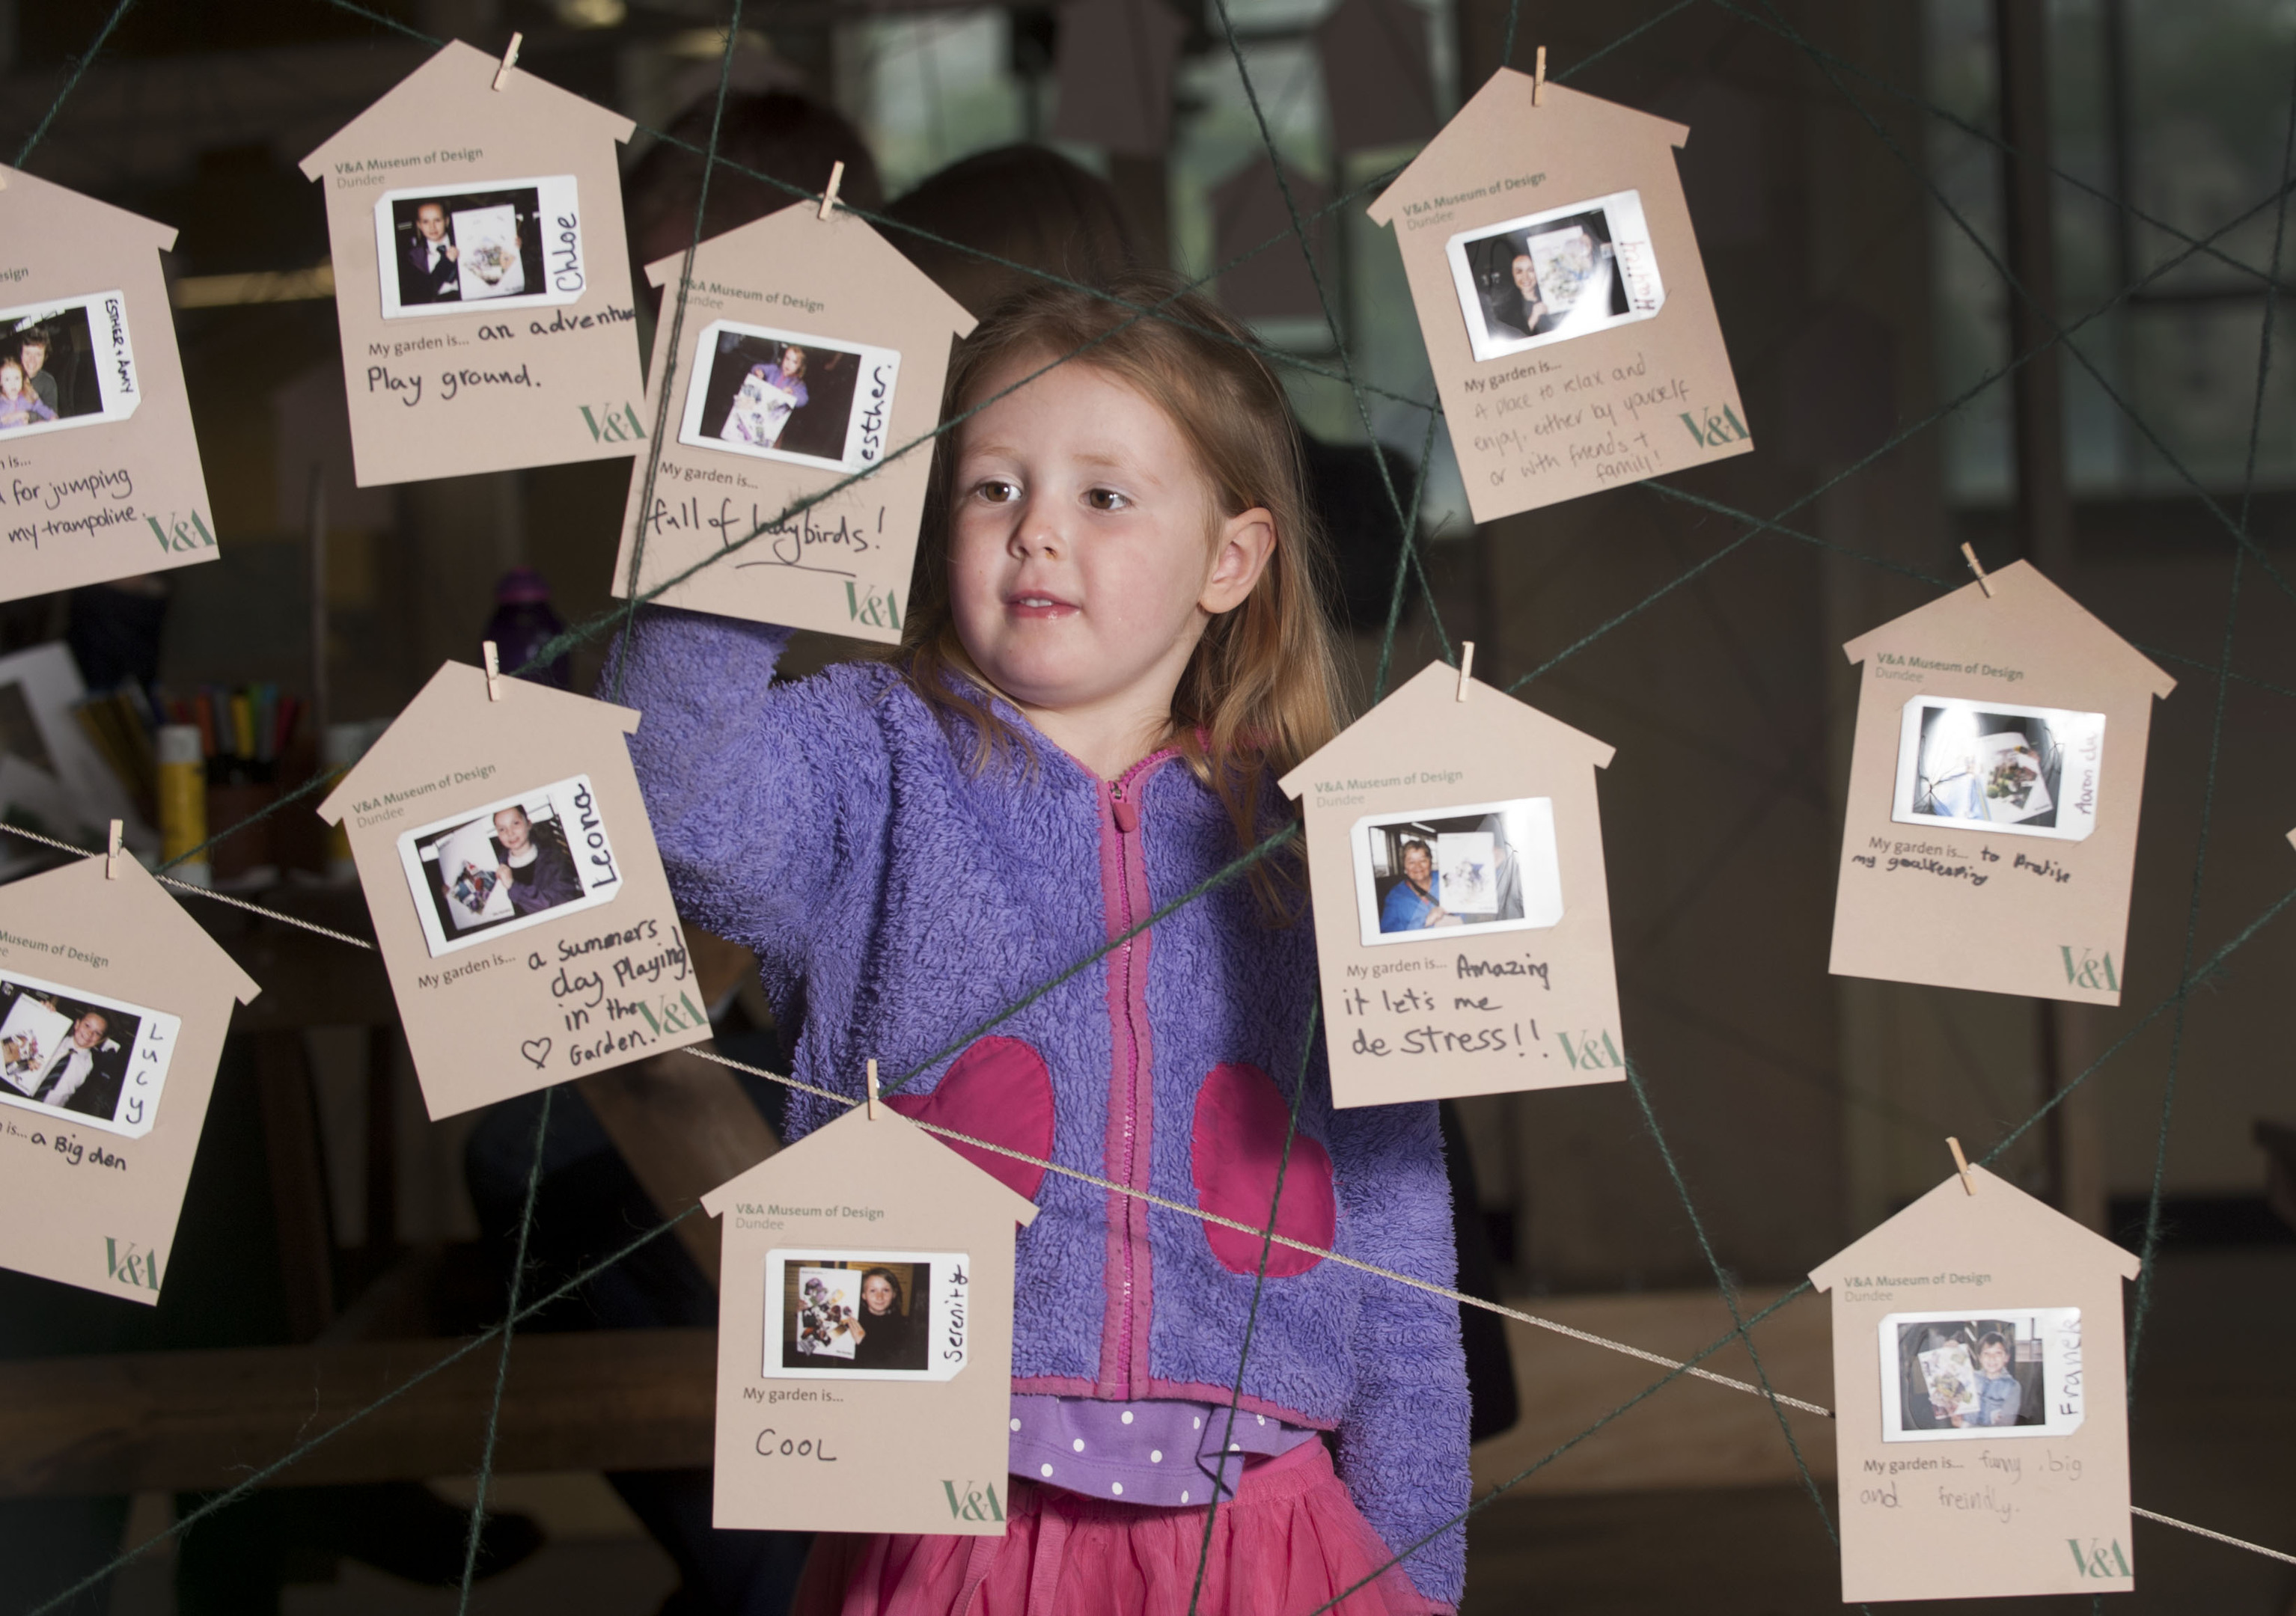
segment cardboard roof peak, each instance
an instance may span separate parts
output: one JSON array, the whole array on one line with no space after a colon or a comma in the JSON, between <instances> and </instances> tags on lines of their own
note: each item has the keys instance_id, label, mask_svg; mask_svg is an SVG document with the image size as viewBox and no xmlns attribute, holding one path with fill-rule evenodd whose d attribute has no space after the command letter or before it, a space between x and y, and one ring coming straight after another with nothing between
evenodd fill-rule
<instances>
[{"instance_id":1,"label":"cardboard roof peak","mask_svg":"<svg viewBox=\"0 0 2296 1616\"><path fill-rule=\"evenodd\" d=\"M883 1158L888 1176L898 1176L906 1190L945 1194L955 1197L979 1196L983 1215L1007 1213L1022 1226L1032 1222L1038 1211L1035 1204L965 1159L953 1148L887 1106L881 1106L876 1119L868 1119L859 1105L845 1115L836 1118L700 1197L706 1214L720 1218L740 1196L764 1189L774 1179L806 1170L811 1159L805 1154L826 1139L840 1143L851 1136L838 1130L857 1127L869 1130L871 1148Z\"/></svg>"},{"instance_id":2,"label":"cardboard roof peak","mask_svg":"<svg viewBox=\"0 0 2296 1616\"><path fill-rule=\"evenodd\" d=\"M1457 112L1365 210L1374 224L1390 224L1403 203L1419 197L1429 185L1431 175L1449 164L1464 145L1493 138L1485 132L1499 126L1524 127L1531 118L1564 115L1582 131L1591 127L1611 138L1680 147L1687 143L1689 127L1547 80L1538 104L1533 106L1534 82L1531 75L1503 66ZM1536 207L1526 199L1524 209L1536 212ZM1526 153L1524 161L1536 161L1536 154Z\"/></svg>"},{"instance_id":3,"label":"cardboard roof peak","mask_svg":"<svg viewBox=\"0 0 2296 1616\"><path fill-rule=\"evenodd\" d=\"M353 799L370 787L362 782L386 775L401 779L414 758L430 748L423 732L436 717L454 706L490 703L483 669L451 659L444 664L363 756L342 777L316 811L330 823L339 822L349 812ZM526 716L555 707L554 717L594 724L603 733L619 736L634 732L642 718L637 710L515 678L505 671L501 676L502 705L526 707Z\"/></svg>"},{"instance_id":4,"label":"cardboard roof peak","mask_svg":"<svg viewBox=\"0 0 2296 1616\"><path fill-rule=\"evenodd\" d=\"M1936 1187L1812 1270L1808 1277L1819 1291L1828 1291L1850 1269L1869 1264L1873 1257L1906 1236L1915 1225L1969 1220L1990 1236L2005 1236L2013 1246L2023 1236L2046 1236L2051 1242L2070 1242L2079 1261L2110 1269L2125 1279L2135 1279L2142 1266L2139 1255L2079 1224L1982 1166L1972 1163L1968 1169L1974 1193L1964 1188L1957 1172L1949 1172Z\"/></svg>"},{"instance_id":5,"label":"cardboard roof peak","mask_svg":"<svg viewBox=\"0 0 2296 1616\"><path fill-rule=\"evenodd\" d=\"M1431 702L1455 703L1457 698L1457 667L1439 660L1431 663L1277 782L1288 796L1298 797L1308 788L1310 771L1346 765L1360 754L1373 754L1365 762L1385 763L1393 757L1395 745L1417 734L1410 716ZM1608 767L1616 748L1472 676L1466 698L1468 705L1480 704L1491 725L1506 735L1494 737L1522 746L1557 749L1580 756L1590 767Z\"/></svg>"},{"instance_id":6,"label":"cardboard roof peak","mask_svg":"<svg viewBox=\"0 0 2296 1616\"><path fill-rule=\"evenodd\" d=\"M133 956L147 959L156 952L178 966L188 963L242 1005L253 1001L262 988L134 856L122 854L116 876L106 876L103 855L96 854L0 886L0 915L7 915L20 906L69 894L68 903L90 916L92 929L134 936ZM34 961L23 967L34 975L48 975Z\"/></svg>"},{"instance_id":7,"label":"cardboard roof peak","mask_svg":"<svg viewBox=\"0 0 2296 1616\"><path fill-rule=\"evenodd\" d=\"M541 118L562 118L593 127L600 140L625 143L636 130L635 121L518 68L510 72L500 93L491 87L501 59L458 39L452 40L305 157L299 165L308 180L317 180L347 148L372 143L394 124L406 120L435 134L439 102L453 97L471 110L461 121L470 125L498 118L521 125ZM421 184L419 171L409 168L409 183Z\"/></svg>"},{"instance_id":8,"label":"cardboard roof peak","mask_svg":"<svg viewBox=\"0 0 2296 1616\"><path fill-rule=\"evenodd\" d=\"M923 301L911 306L917 314L962 337L976 325L976 318L866 221L842 206L833 208L828 221L819 218L819 203L800 198L790 205L703 241L695 250L696 275L701 274L713 258L726 251L765 250L787 245L803 249L813 259L832 258L841 261L839 270L898 275L906 284L886 289ZM676 285L685 256L682 250L644 265L649 284L658 288ZM762 308L749 317L759 323L775 323ZM741 311L728 307L726 314L739 317ZM807 316L792 314L801 323Z\"/></svg>"},{"instance_id":9,"label":"cardboard roof peak","mask_svg":"<svg viewBox=\"0 0 2296 1616\"><path fill-rule=\"evenodd\" d=\"M1844 645L1845 655L1853 665L1866 661L1881 634L1901 633L1919 621L1950 621L1982 610L2002 613L2005 632L2020 632L2018 620L2046 616L2079 637L2083 654L2094 654L2109 662L2114 674L2143 687L2156 698L2166 698L2177 681L2028 561L2021 559L1986 575L1991 595L1975 580L1925 605L1877 626Z\"/></svg>"},{"instance_id":10,"label":"cardboard roof peak","mask_svg":"<svg viewBox=\"0 0 2296 1616\"><path fill-rule=\"evenodd\" d=\"M47 200L81 212L86 225L75 219L75 227L113 232L129 240L144 241L160 250L172 250L179 232L176 228L14 167L0 164L0 182L4 182L4 189L0 189L0 222L8 218L12 202L20 208L23 198Z\"/></svg>"}]
</instances>

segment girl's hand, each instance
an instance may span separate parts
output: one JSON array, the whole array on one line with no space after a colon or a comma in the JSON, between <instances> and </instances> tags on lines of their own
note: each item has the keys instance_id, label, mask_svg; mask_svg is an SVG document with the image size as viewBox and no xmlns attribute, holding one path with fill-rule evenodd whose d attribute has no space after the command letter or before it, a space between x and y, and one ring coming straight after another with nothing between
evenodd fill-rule
<instances>
[{"instance_id":1,"label":"girl's hand","mask_svg":"<svg viewBox=\"0 0 2296 1616\"><path fill-rule=\"evenodd\" d=\"M497 881L504 886L512 885L513 878L512 869L506 865L496 865L496 875Z\"/></svg>"},{"instance_id":2,"label":"girl's hand","mask_svg":"<svg viewBox=\"0 0 2296 1616\"><path fill-rule=\"evenodd\" d=\"M1433 926L1441 924L1449 918L1447 912L1439 905L1431 906L1426 918L1423 923L1423 926Z\"/></svg>"},{"instance_id":3,"label":"girl's hand","mask_svg":"<svg viewBox=\"0 0 2296 1616\"><path fill-rule=\"evenodd\" d=\"M865 1330L857 1316L850 1323L849 1327L854 1341L857 1343L865 1339Z\"/></svg>"},{"instance_id":4,"label":"girl's hand","mask_svg":"<svg viewBox=\"0 0 2296 1616\"><path fill-rule=\"evenodd\" d=\"M456 262L459 258L459 249L454 245L448 244L444 247L444 254L448 262Z\"/></svg>"}]
</instances>

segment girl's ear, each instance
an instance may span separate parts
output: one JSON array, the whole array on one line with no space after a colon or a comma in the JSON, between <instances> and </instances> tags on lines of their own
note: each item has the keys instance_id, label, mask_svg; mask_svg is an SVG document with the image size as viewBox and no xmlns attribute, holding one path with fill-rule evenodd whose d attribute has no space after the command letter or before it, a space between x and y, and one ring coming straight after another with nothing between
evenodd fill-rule
<instances>
[{"instance_id":1,"label":"girl's ear","mask_svg":"<svg viewBox=\"0 0 2296 1616\"><path fill-rule=\"evenodd\" d=\"M1215 536L1215 543L1199 606L1211 616L1222 615L1242 604L1262 576L1275 551L1276 536L1272 512L1256 506L1222 522Z\"/></svg>"}]
</instances>

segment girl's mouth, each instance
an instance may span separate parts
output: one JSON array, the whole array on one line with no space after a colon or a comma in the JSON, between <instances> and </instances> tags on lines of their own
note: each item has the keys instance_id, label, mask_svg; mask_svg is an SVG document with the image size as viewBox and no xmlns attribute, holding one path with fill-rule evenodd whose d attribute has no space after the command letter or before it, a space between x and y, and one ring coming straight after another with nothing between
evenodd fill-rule
<instances>
[{"instance_id":1,"label":"girl's mouth","mask_svg":"<svg viewBox=\"0 0 2296 1616\"><path fill-rule=\"evenodd\" d=\"M1022 618L1056 618L1074 615L1079 608L1073 604L1049 594L1031 592L1022 592L1008 596L1006 601L1008 611Z\"/></svg>"}]
</instances>

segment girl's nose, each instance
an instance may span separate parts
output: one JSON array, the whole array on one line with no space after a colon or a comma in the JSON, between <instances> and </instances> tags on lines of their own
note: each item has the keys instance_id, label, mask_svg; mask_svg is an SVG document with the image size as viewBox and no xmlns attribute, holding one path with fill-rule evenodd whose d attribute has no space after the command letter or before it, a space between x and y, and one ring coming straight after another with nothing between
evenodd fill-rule
<instances>
[{"instance_id":1,"label":"girl's nose","mask_svg":"<svg viewBox=\"0 0 2296 1616\"><path fill-rule=\"evenodd\" d=\"M1021 512L1013 528L1011 549L1015 558L1023 559L1040 556L1047 559L1057 559L1065 551L1065 538L1052 513L1032 500Z\"/></svg>"}]
</instances>

